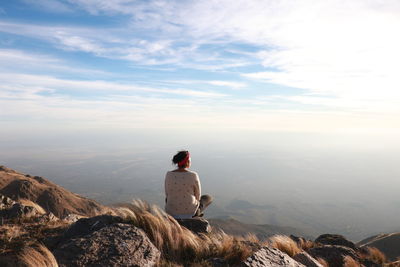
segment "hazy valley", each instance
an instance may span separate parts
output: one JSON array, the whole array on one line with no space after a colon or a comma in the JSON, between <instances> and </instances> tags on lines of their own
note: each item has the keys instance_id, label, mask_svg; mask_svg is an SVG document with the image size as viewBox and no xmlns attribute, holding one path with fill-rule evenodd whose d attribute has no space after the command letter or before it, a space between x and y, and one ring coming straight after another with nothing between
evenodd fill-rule
<instances>
[{"instance_id":1,"label":"hazy valley","mask_svg":"<svg viewBox=\"0 0 400 267\"><path fill-rule=\"evenodd\" d=\"M194 141L190 148L193 155L193 169L199 173L204 192L212 194L216 200L207 213L208 218L233 218L245 223L256 224L267 224L298 228L313 236L328 232L342 234L355 241L377 233L398 231L400 223L400 202L397 196L400 172L397 159L394 155L399 151L396 145L389 148L386 144L388 140L379 143L373 139L362 140L349 137L335 138L328 135L308 135L298 136L287 134L246 134L228 137L224 142L222 137L212 139L207 136ZM134 198L139 198L162 207L164 199L163 184L165 172L173 167L170 162L171 153L185 147L186 140L175 140L170 136L157 139L150 135L134 133L132 135L110 136L95 136L94 140L86 136L79 136L66 143L59 143L37 138L35 142L29 141L29 145L20 144L19 148L7 149L7 143L3 141L0 155L2 164L21 171L52 178L54 182L63 186L72 191L94 199L105 204L129 201ZM262 144L251 141L262 140ZM208 145L205 150L203 143ZM279 144L274 140L281 140Z\"/></svg>"}]
</instances>

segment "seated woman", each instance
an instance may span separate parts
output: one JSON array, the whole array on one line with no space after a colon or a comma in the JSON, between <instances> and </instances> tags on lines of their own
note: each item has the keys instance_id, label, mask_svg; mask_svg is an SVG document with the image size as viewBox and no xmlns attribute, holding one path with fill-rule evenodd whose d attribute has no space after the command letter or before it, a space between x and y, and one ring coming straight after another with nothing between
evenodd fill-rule
<instances>
[{"instance_id":1,"label":"seated woman","mask_svg":"<svg viewBox=\"0 0 400 267\"><path fill-rule=\"evenodd\" d=\"M208 195L201 196L201 187L199 178L196 172L191 171L188 169L191 165L191 159L188 151L180 151L173 157L172 161L178 168L172 171L168 171L166 175L165 182L166 205L165 208L166 212L176 219L187 219L195 217L203 217L203 211L212 203L212 197Z\"/></svg>"}]
</instances>

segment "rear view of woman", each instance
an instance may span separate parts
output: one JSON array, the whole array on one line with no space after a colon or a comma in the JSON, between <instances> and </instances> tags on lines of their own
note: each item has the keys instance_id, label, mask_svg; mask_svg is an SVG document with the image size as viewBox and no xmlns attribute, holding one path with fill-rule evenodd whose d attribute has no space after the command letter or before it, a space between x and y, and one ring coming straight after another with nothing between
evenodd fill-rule
<instances>
[{"instance_id":1,"label":"rear view of woman","mask_svg":"<svg viewBox=\"0 0 400 267\"><path fill-rule=\"evenodd\" d=\"M165 209L167 213L177 219L187 219L195 217L203 217L203 211L212 203L212 197L208 195L201 196L201 184L197 173L189 170L191 163L190 153L187 151L180 151L173 157L172 162L177 165L177 169L167 172L165 180L165 184L166 204Z\"/></svg>"}]
</instances>

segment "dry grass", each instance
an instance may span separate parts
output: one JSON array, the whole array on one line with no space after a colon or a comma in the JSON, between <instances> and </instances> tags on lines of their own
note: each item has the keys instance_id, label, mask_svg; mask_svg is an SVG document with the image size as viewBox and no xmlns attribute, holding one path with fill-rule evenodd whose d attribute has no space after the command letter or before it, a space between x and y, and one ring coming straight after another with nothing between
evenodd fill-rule
<instances>
[{"instance_id":1,"label":"dry grass","mask_svg":"<svg viewBox=\"0 0 400 267\"><path fill-rule=\"evenodd\" d=\"M54 237L59 236L64 232L68 224L60 222L50 222L45 224L35 223L7 224L7 225L0 226L0 254L4 253L13 252L18 253L23 247L32 245L38 242L44 242L46 239Z\"/></svg>"},{"instance_id":2,"label":"dry grass","mask_svg":"<svg viewBox=\"0 0 400 267\"><path fill-rule=\"evenodd\" d=\"M6 243L11 242L15 239L19 237L24 234L25 234L25 232L21 226L17 225L5 225L0 227L0 232L1 240Z\"/></svg>"},{"instance_id":3,"label":"dry grass","mask_svg":"<svg viewBox=\"0 0 400 267\"><path fill-rule=\"evenodd\" d=\"M358 256L362 257L360 258L367 259L376 263L382 265L387 262L387 259L385 255L378 249L374 247L366 247L367 254L362 254Z\"/></svg>"},{"instance_id":4,"label":"dry grass","mask_svg":"<svg viewBox=\"0 0 400 267\"><path fill-rule=\"evenodd\" d=\"M359 263L350 256L345 256L344 259L344 265L342 266L347 267L361 267L360 263Z\"/></svg>"},{"instance_id":5,"label":"dry grass","mask_svg":"<svg viewBox=\"0 0 400 267\"><path fill-rule=\"evenodd\" d=\"M54 256L45 246L41 245L37 245L34 247L28 247L24 248L20 254L18 255L19 260L23 266L32 267L58 267L57 261L56 260Z\"/></svg>"},{"instance_id":6,"label":"dry grass","mask_svg":"<svg viewBox=\"0 0 400 267\"><path fill-rule=\"evenodd\" d=\"M315 243L313 241L307 240L306 240L302 238L300 241L300 244L298 244L301 249L303 250L307 250L312 248L315 247Z\"/></svg>"},{"instance_id":7,"label":"dry grass","mask_svg":"<svg viewBox=\"0 0 400 267\"><path fill-rule=\"evenodd\" d=\"M271 246L287 254L292 257L302 251L300 247L298 245L294 240L287 236L281 235L275 235L269 239Z\"/></svg>"},{"instance_id":8,"label":"dry grass","mask_svg":"<svg viewBox=\"0 0 400 267\"><path fill-rule=\"evenodd\" d=\"M246 240L250 242L258 244L261 243L259 239L256 235L252 233L248 233L244 238Z\"/></svg>"},{"instance_id":9,"label":"dry grass","mask_svg":"<svg viewBox=\"0 0 400 267\"><path fill-rule=\"evenodd\" d=\"M316 259L321 265L325 267L329 267L329 265L327 261L325 259L321 258L317 257L319 258L316 258Z\"/></svg>"},{"instance_id":10,"label":"dry grass","mask_svg":"<svg viewBox=\"0 0 400 267\"><path fill-rule=\"evenodd\" d=\"M250 243L258 240L253 234L243 238L231 236L221 232L217 233L197 235L179 224L175 219L167 214L158 207L154 205L149 205L141 200L136 200L129 204L123 204L123 206L114 209L115 215L121 216L134 225L144 230L155 246L161 251L162 255L166 262L185 263L192 262L191 266L202 263L207 259L214 258L222 258L231 263L239 262L250 256L253 252Z\"/></svg>"}]
</instances>

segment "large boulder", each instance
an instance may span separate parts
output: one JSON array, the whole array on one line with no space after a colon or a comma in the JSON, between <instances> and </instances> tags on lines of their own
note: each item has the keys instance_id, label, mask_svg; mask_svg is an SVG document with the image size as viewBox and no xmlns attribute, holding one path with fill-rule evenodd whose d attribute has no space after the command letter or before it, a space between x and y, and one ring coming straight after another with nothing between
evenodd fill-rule
<instances>
[{"instance_id":1,"label":"large boulder","mask_svg":"<svg viewBox=\"0 0 400 267\"><path fill-rule=\"evenodd\" d=\"M153 245L143 230L128 224L116 223L101 228L101 229L90 233L86 235L69 240L60 245L53 252L60 267L74 266L78 267L101 266L135 266L139 267L143 266L150 267L156 265L160 257L160 253L157 248Z\"/></svg>"},{"instance_id":2,"label":"large boulder","mask_svg":"<svg viewBox=\"0 0 400 267\"><path fill-rule=\"evenodd\" d=\"M202 233L207 233L211 232L211 227L208 221L202 218L193 218L191 219L176 219L177 222L182 226L183 226L188 229L197 234Z\"/></svg>"},{"instance_id":3,"label":"large boulder","mask_svg":"<svg viewBox=\"0 0 400 267\"><path fill-rule=\"evenodd\" d=\"M354 250L350 248L344 246L330 245L326 245L319 247L315 247L308 250L308 252L312 257L317 258L322 258L327 261L330 267L342 267L344 264L344 258L345 256L349 256L353 258L354 260L359 261L359 258Z\"/></svg>"},{"instance_id":4,"label":"large boulder","mask_svg":"<svg viewBox=\"0 0 400 267\"><path fill-rule=\"evenodd\" d=\"M65 232L62 238L64 240L66 240L87 235L91 233L99 230L105 227L115 223L120 223L124 220L121 217L109 215L102 215L89 218L84 218L80 219L71 225Z\"/></svg>"},{"instance_id":5,"label":"large boulder","mask_svg":"<svg viewBox=\"0 0 400 267\"><path fill-rule=\"evenodd\" d=\"M324 235L320 235L315 241L317 243L323 244L326 245L336 245L343 246L356 250L356 247L354 243L348 240L344 237L342 235L332 234L322 234Z\"/></svg>"},{"instance_id":6,"label":"large boulder","mask_svg":"<svg viewBox=\"0 0 400 267\"><path fill-rule=\"evenodd\" d=\"M239 265L241 267L274 267L278 266L295 267L304 267L306 266L296 261L286 254L274 248L263 247L252 255Z\"/></svg>"}]
</instances>

